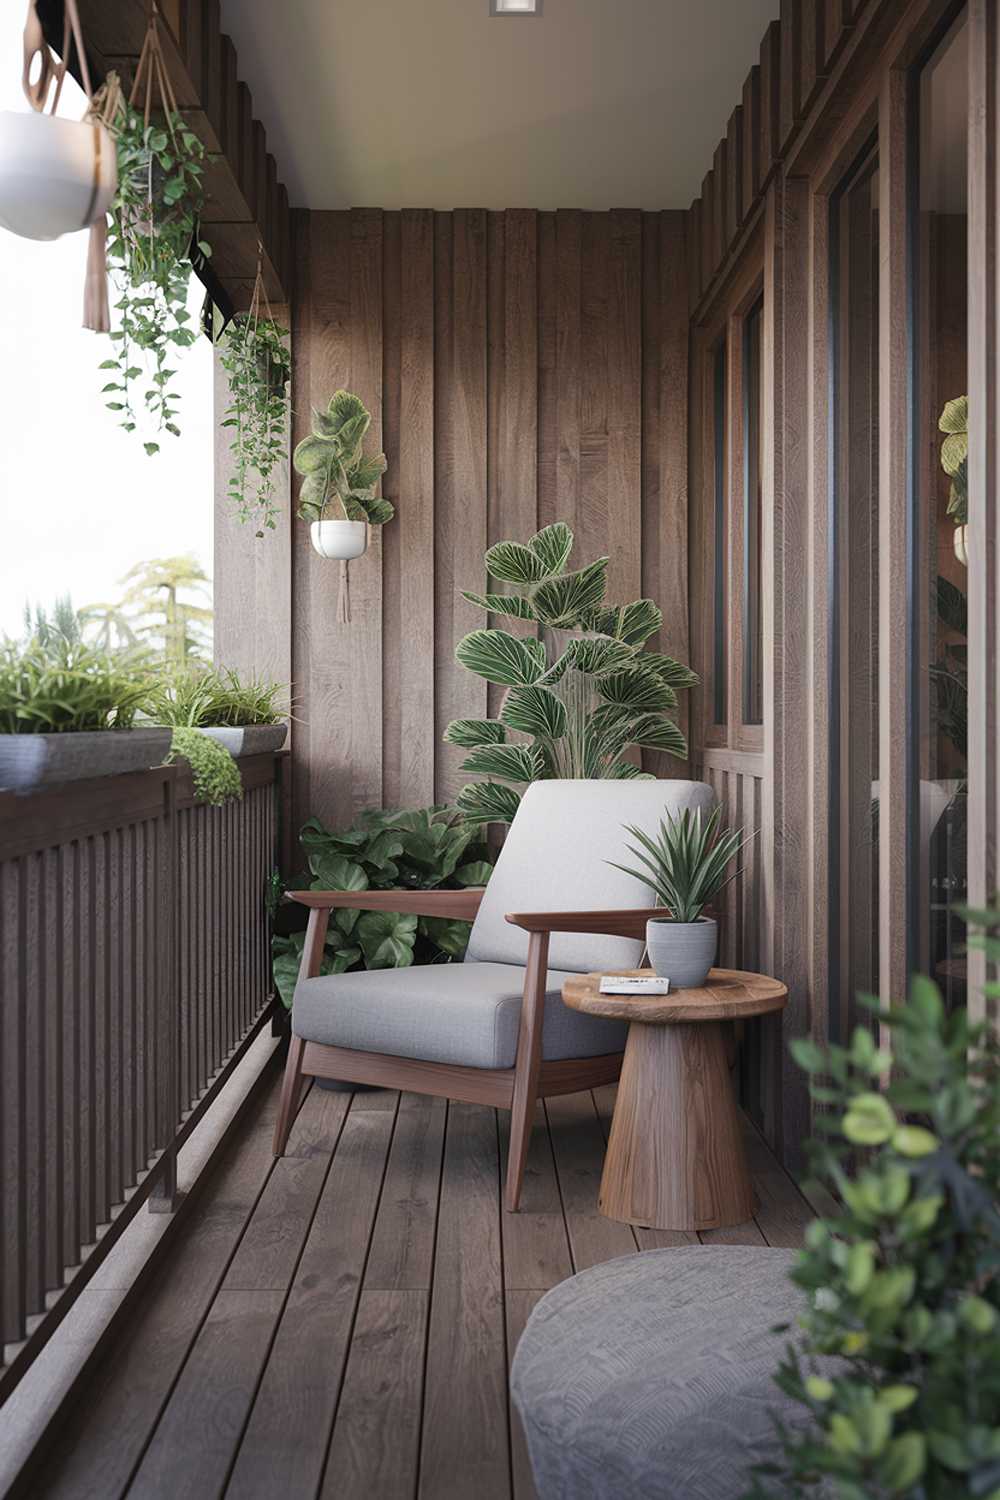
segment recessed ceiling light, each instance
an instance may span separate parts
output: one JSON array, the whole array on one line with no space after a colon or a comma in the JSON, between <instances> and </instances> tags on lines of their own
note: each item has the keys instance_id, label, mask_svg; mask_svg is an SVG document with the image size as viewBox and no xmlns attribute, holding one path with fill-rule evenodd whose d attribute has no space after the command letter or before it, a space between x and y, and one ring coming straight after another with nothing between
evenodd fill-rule
<instances>
[{"instance_id":1,"label":"recessed ceiling light","mask_svg":"<svg viewBox=\"0 0 1000 1500\"><path fill-rule=\"evenodd\" d=\"M538 15L541 11L542 0L490 0L490 15Z\"/></svg>"}]
</instances>

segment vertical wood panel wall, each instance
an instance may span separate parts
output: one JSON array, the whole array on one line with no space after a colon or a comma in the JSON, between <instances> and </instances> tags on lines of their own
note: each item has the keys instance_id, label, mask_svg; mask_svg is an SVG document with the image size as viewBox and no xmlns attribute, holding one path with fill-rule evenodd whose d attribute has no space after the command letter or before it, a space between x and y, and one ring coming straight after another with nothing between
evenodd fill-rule
<instances>
[{"instance_id":1,"label":"vertical wood panel wall","mask_svg":"<svg viewBox=\"0 0 1000 1500\"><path fill-rule=\"evenodd\" d=\"M453 717L481 715L488 706L485 685L454 662L455 645L484 619L458 592L483 587L482 555L488 545L563 518L576 531L578 564L608 553L611 598L653 597L665 612L661 647L687 660L687 217L684 213L378 210L295 214L294 442L307 432L310 411L343 385L357 392L373 411L372 442L383 444L390 464L382 487L398 514L351 570L351 623L336 624L338 567L314 555L305 525L295 524L292 565L292 668L296 697L294 823L314 814L332 824L347 824L366 805L418 805L452 797L463 783L460 752L442 743L443 728ZM685 766L662 758L659 774L684 774Z\"/></svg>"}]
</instances>

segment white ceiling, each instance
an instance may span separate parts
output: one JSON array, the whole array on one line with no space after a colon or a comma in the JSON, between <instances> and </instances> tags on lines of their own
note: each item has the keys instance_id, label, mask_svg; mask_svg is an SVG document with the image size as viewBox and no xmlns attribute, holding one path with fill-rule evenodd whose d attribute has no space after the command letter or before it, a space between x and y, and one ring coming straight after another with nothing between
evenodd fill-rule
<instances>
[{"instance_id":1,"label":"white ceiling","mask_svg":"<svg viewBox=\"0 0 1000 1500\"><path fill-rule=\"evenodd\" d=\"M247 81L293 205L321 209L357 206L398 207L685 208L697 193L779 0L544 0L539 17L490 17L488 0L222 0L222 25L236 43L241 77Z\"/></svg>"}]
</instances>

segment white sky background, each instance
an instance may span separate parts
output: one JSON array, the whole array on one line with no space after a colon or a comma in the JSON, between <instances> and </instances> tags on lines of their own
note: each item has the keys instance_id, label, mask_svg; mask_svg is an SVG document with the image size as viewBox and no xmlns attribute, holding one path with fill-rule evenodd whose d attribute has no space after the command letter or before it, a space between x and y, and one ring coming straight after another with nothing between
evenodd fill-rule
<instances>
[{"instance_id":1,"label":"white sky background","mask_svg":"<svg viewBox=\"0 0 1000 1500\"><path fill-rule=\"evenodd\" d=\"M0 228L0 635L20 633L25 600L49 606L68 591L76 607L120 598L119 580L138 561L193 551L208 574L212 572L213 446L212 349L203 336L189 349L176 351L180 438L162 435L160 454L146 457L140 432L125 434L99 392L111 375L97 367L112 352L108 339L80 327L88 235L83 231L50 243L22 239ZM0 4L0 110L27 110L21 87L23 4ZM83 94L68 76L58 112L73 119L83 115ZM201 284L192 276L189 307L196 320L203 296Z\"/></svg>"}]
</instances>

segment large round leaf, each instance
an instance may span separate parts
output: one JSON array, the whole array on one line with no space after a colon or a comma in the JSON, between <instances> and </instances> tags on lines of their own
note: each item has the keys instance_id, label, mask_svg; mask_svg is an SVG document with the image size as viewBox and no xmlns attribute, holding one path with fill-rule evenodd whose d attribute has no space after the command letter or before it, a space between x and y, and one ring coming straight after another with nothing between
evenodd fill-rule
<instances>
[{"instance_id":1,"label":"large round leaf","mask_svg":"<svg viewBox=\"0 0 1000 1500\"><path fill-rule=\"evenodd\" d=\"M544 562L531 548L515 542L506 541L498 543L486 552L484 561L488 575L500 581L521 585L539 582L547 576L547 570Z\"/></svg>"},{"instance_id":2,"label":"large round leaf","mask_svg":"<svg viewBox=\"0 0 1000 1500\"><path fill-rule=\"evenodd\" d=\"M592 611L587 620L588 627L629 644L642 644L662 626L662 613L652 600L641 599L626 605Z\"/></svg>"},{"instance_id":3,"label":"large round leaf","mask_svg":"<svg viewBox=\"0 0 1000 1500\"><path fill-rule=\"evenodd\" d=\"M500 715L501 719L508 727L542 739L558 739L565 735L567 727L567 718L564 705L549 689L535 685L511 688L505 699Z\"/></svg>"},{"instance_id":4,"label":"large round leaf","mask_svg":"<svg viewBox=\"0 0 1000 1500\"><path fill-rule=\"evenodd\" d=\"M599 559L578 572L549 579L539 585L532 597L533 607L539 620L555 628L571 628L578 624L585 612L599 604L606 590L606 572L609 558Z\"/></svg>"},{"instance_id":5,"label":"large round leaf","mask_svg":"<svg viewBox=\"0 0 1000 1500\"><path fill-rule=\"evenodd\" d=\"M471 603L493 614L529 620L534 620L535 616L529 601L518 595L507 595L495 593L479 594L468 591L462 591L462 597Z\"/></svg>"},{"instance_id":6,"label":"large round leaf","mask_svg":"<svg viewBox=\"0 0 1000 1500\"><path fill-rule=\"evenodd\" d=\"M538 778L542 770L540 757L528 747L523 745L495 745L475 748L462 765L462 770L479 775L499 778L517 783L528 783Z\"/></svg>"},{"instance_id":7,"label":"large round leaf","mask_svg":"<svg viewBox=\"0 0 1000 1500\"><path fill-rule=\"evenodd\" d=\"M459 719L449 722L444 735L445 742L465 748L481 745L503 743L506 738L506 730L499 721Z\"/></svg>"},{"instance_id":8,"label":"large round leaf","mask_svg":"<svg viewBox=\"0 0 1000 1500\"><path fill-rule=\"evenodd\" d=\"M362 866L338 854L331 852L319 852L311 855L309 862L314 878L311 889L329 891L362 891L368 889L370 882Z\"/></svg>"},{"instance_id":9,"label":"large round leaf","mask_svg":"<svg viewBox=\"0 0 1000 1500\"><path fill-rule=\"evenodd\" d=\"M456 868L453 876L460 886L471 888L486 886L493 872L493 865L488 861L474 861Z\"/></svg>"},{"instance_id":10,"label":"large round leaf","mask_svg":"<svg viewBox=\"0 0 1000 1500\"><path fill-rule=\"evenodd\" d=\"M675 690L687 689L698 685L700 681L698 674L672 657L658 652L644 651L639 659L638 664L647 669L654 671Z\"/></svg>"},{"instance_id":11,"label":"large round leaf","mask_svg":"<svg viewBox=\"0 0 1000 1500\"><path fill-rule=\"evenodd\" d=\"M629 740L632 744L645 748L660 750L685 759L687 752L687 746L685 738L678 725L666 717L652 713L642 716L631 723L629 731Z\"/></svg>"},{"instance_id":12,"label":"large round leaf","mask_svg":"<svg viewBox=\"0 0 1000 1500\"><path fill-rule=\"evenodd\" d=\"M633 670L599 679L597 686L600 696L608 703L628 708L638 712L665 710L675 704L676 696L671 688L655 673L636 666Z\"/></svg>"},{"instance_id":13,"label":"large round leaf","mask_svg":"<svg viewBox=\"0 0 1000 1500\"><path fill-rule=\"evenodd\" d=\"M471 929L471 923L457 919L421 917L418 923L418 931L433 942L438 949L453 960L461 960L465 954Z\"/></svg>"},{"instance_id":14,"label":"large round leaf","mask_svg":"<svg viewBox=\"0 0 1000 1500\"><path fill-rule=\"evenodd\" d=\"M456 657L460 663L492 683L508 686L534 683L544 668L544 648L541 643L528 638L519 638L499 629L486 629L472 632L460 641L456 650Z\"/></svg>"},{"instance_id":15,"label":"large round leaf","mask_svg":"<svg viewBox=\"0 0 1000 1500\"><path fill-rule=\"evenodd\" d=\"M529 541L528 545L544 565L549 575L562 573L570 556L574 541L573 531L563 522L556 522L537 532Z\"/></svg>"},{"instance_id":16,"label":"large round leaf","mask_svg":"<svg viewBox=\"0 0 1000 1500\"><path fill-rule=\"evenodd\" d=\"M413 950L417 927L416 915L371 911L363 913L356 926L355 933L364 955L366 967L370 969L409 967L413 961Z\"/></svg>"},{"instance_id":17,"label":"large round leaf","mask_svg":"<svg viewBox=\"0 0 1000 1500\"><path fill-rule=\"evenodd\" d=\"M458 806L472 823L508 823L512 821L520 802L520 795L509 786L490 782L471 783L461 790L457 799Z\"/></svg>"}]
</instances>

